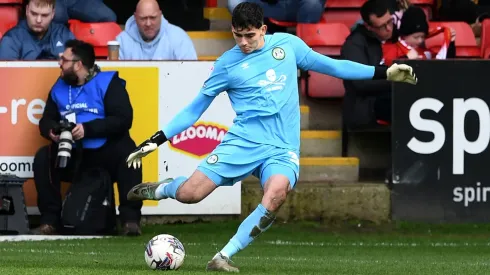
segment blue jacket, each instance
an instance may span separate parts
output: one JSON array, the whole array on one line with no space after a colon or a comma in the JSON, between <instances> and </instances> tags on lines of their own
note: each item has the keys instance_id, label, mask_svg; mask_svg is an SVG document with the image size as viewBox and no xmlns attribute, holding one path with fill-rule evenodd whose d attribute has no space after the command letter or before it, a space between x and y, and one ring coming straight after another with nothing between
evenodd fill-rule
<instances>
[{"instance_id":1,"label":"blue jacket","mask_svg":"<svg viewBox=\"0 0 490 275\"><path fill-rule=\"evenodd\" d=\"M56 104L61 116L65 115L71 111L76 112L76 123L86 123L98 119L104 119L106 116L104 100L109 85L117 72L107 71L98 73L92 80L88 81L85 85L72 87L59 78L52 88L51 93L51 98ZM99 137L97 138L82 138L83 148L98 148L105 144L107 138L103 137Z\"/></svg>"},{"instance_id":2,"label":"blue jacket","mask_svg":"<svg viewBox=\"0 0 490 275\"><path fill-rule=\"evenodd\" d=\"M197 55L192 41L185 31L179 27L171 24L162 16L161 28L154 40L147 42L142 39L135 21L134 16L131 16L126 23L125 30L121 33L116 38L120 45L119 59L124 60L197 60Z\"/></svg>"},{"instance_id":3,"label":"blue jacket","mask_svg":"<svg viewBox=\"0 0 490 275\"><path fill-rule=\"evenodd\" d=\"M57 59L59 54L64 51L64 44L67 40L75 38L68 28L61 24L51 23L46 33L43 38L39 40L29 29L26 20L21 20L16 26L5 33L0 42L0 60L38 60Z\"/></svg>"}]
</instances>

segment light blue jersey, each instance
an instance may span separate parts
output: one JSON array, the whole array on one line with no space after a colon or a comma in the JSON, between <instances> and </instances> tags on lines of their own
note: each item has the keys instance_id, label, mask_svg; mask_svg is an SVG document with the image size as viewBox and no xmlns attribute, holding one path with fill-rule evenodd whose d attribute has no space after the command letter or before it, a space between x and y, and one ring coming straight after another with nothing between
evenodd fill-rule
<instances>
[{"instance_id":1,"label":"light blue jersey","mask_svg":"<svg viewBox=\"0 0 490 275\"><path fill-rule=\"evenodd\" d=\"M238 46L226 52L216 61L212 75L205 83L201 91L204 95L215 96L225 90L227 91L233 108L237 115L229 132L245 140L260 144L267 144L282 148L298 150L300 137L300 121L299 98L297 80L297 60L306 54L305 48L296 49L291 35L285 34L265 35L265 46L249 54L242 53Z\"/></svg>"},{"instance_id":2,"label":"light blue jersey","mask_svg":"<svg viewBox=\"0 0 490 275\"><path fill-rule=\"evenodd\" d=\"M263 47L249 54L243 54L237 46L226 52L217 60L210 76L205 82L198 96L171 121L163 130L168 139L185 130L196 122L210 105L215 97L222 92L227 92L236 115L234 122L222 142L198 168L218 185L229 185L253 173L264 182L269 175L282 174L288 177L293 187L299 175L300 122L299 96L297 78L297 68L319 72L343 79L356 80L373 79L375 67L344 60L336 60L315 52L296 36L284 33L277 33L273 35L266 35Z\"/></svg>"}]
</instances>

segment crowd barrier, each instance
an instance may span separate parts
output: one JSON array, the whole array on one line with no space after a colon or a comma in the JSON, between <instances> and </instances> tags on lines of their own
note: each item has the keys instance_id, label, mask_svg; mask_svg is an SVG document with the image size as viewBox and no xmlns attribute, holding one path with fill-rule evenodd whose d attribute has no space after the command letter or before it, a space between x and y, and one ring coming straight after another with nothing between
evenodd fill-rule
<instances>
[{"instance_id":1,"label":"crowd barrier","mask_svg":"<svg viewBox=\"0 0 490 275\"><path fill-rule=\"evenodd\" d=\"M59 76L60 70L57 62L0 62L0 142L0 173L11 173L28 179L24 187L28 214L39 214L36 204L37 196L33 181L32 164L37 149L48 142L40 136L38 126L49 91ZM105 61L96 63L104 70L117 70L122 78L127 81L127 89L133 106L134 114L133 126L130 133L136 143L140 143L167 124L172 118L196 96L212 69L213 62L200 61L186 62L134 62ZM143 181L158 181L169 177L190 176L202 160L217 146L232 123L235 115L229 103L229 98L224 93L216 97L212 104L195 125L173 138L173 146L167 143L159 148L158 153L149 154L143 161ZM241 184L237 182L236 186L220 188L198 204L188 205L172 200L165 200L158 202L145 201L142 210L143 215L220 214L241 214ZM116 186L116 201L118 206L118 195Z\"/></svg>"},{"instance_id":2,"label":"crowd barrier","mask_svg":"<svg viewBox=\"0 0 490 275\"><path fill-rule=\"evenodd\" d=\"M396 220L426 221L433 222L490 222L490 179L489 166L490 154L488 147L490 136L490 113L488 105L490 98L488 76L490 69L490 61L458 60L442 60L440 61L410 61L404 62L413 66L420 82L415 86L404 84L394 84L393 97L393 131L392 135L393 167L392 217Z\"/></svg>"}]
</instances>

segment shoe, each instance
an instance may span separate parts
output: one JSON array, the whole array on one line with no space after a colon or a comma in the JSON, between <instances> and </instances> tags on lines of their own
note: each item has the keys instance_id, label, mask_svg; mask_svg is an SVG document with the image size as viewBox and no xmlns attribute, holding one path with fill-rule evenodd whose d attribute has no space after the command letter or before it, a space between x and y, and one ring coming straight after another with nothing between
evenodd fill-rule
<instances>
[{"instance_id":1,"label":"shoe","mask_svg":"<svg viewBox=\"0 0 490 275\"><path fill-rule=\"evenodd\" d=\"M134 222L128 222L124 224L122 234L125 236L140 236L142 233L140 228L138 224Z\"/></svg>"},{"instance_id":2,"label":"shoe","mask_svg":"<svg viewBox=\"0 0 490 275\"><path fill-rule=\"evenodd\" d=\"M32 230L31 233L35 235L56 235L57 233L55 227L49 224L42 224L37 228Z\"/></svg>"},{"instance_id":3,"label":"shoe","mask_svg":"<svg viewBox=\"0 0 490 275\"><path fill-rule=\"evenodd\" d=\"M220 253L218 253L212 260L207 263L206 271L219 271L230 272L239 273L239 269L236 267L232 265L232 261L227 257L224 256Z\"/></svg>"},{"instance_id":4,"label":"shoe","mask_svg":"<svg viewBox=\"0 0 490 275\"><path fill-rule=\"evenodd\" d=\"M165 197L160 199L156 198L155 192L158 187L162 184L165 184L170 182L174 180L172 178L168 178L158 183L142 183L135 186L129 191L127 195L127 199L131 201L152 200L156 200L165 199Z\"/></svg>"}]
</instances>

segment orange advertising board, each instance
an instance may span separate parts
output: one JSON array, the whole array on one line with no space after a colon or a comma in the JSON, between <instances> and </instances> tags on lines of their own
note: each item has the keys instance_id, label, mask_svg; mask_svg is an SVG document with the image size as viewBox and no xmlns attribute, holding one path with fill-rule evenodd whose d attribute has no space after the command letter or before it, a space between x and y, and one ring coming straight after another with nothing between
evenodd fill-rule
<instances>
[{"instance_id":1,"label":"orange advertising board","mask_svg":"<svg viewBox=\"0 0 490 275\"><path fill-rule=\"evenodd\" d=\"M47 96L52 86L56 81L59 75L60 69L55 67L16 67L12 68L0 67L0 81L1 85L0 104L0 173L13 173L23 177L32 178L32 161L37 150L49 142L40 136L38 124L41 117ZM129 133L137 144L141 142L158 130L158 104L159 84L157 67L132 67L110 68L106 67L102 70L117 70L122 78L126 80L126 87L129 93L134 113L133 126ZM158 181L158 154L152 154L143 160L143 181ZM24 186L27 207L36 206L37 197L34 183L31 178ZM149 201L144 205L153 205Z\"/></svg>"}]
</instances>

